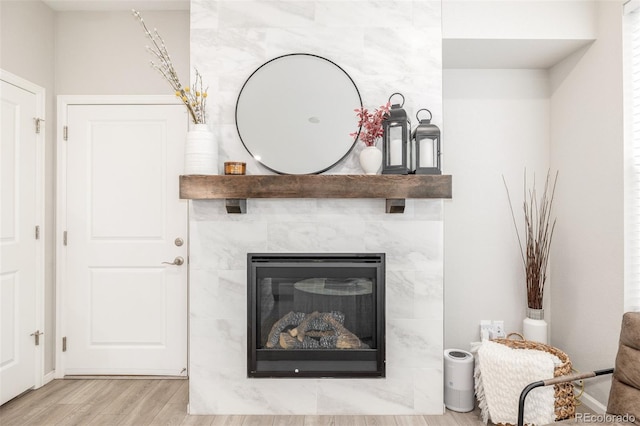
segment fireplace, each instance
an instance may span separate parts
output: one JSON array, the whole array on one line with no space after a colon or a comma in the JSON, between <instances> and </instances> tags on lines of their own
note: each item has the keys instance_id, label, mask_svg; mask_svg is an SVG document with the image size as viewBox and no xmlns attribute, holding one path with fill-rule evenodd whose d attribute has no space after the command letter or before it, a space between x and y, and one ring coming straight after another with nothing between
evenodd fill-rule
<instances>
[{"instance_id":1,"label":"fireplace","mask_svg":"<svg viewBox=\"0 0 640 426\"><path fill-rule=\"evenodd\" d=\"M385 314L384 302L385 280L385 254L262 254L248 253L248 319L247 372L250 377L385 377Z\"/></svg>"}]
</instances>

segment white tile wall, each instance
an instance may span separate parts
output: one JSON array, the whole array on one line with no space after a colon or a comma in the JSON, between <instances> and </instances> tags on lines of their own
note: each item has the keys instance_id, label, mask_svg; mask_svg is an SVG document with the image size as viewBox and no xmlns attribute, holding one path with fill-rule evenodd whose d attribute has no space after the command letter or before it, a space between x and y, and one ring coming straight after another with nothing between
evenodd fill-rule
<instances>
[{"instance_id":1,"label":"white tile wall","mask_svg":"<svg viewBox=\"0 0 640 426\"><path fill-rule=\"evenodd\" d=\"M203 414L440 414L443 410L443 240L442 201L432 200L408 200L404 215L384 214L384 200L284 200L249 200L247 215L227 215L222 201L191 201L190 215L190 413ZM199 69L209 87L209 120L220 144L220 161L246 161L248 174L268 174L267 169L255 163L244 149L235 130L234 113L236 98L245 80L259 65L276 56L296 52L313 53L334 61L349 73L358 87L366 107L376 107L384 103L392 92L401 91L407 99L405 107L411 116L422 106L431 109L436 125L442 122L441 12L439 0L413 1L354 1L306 0L293 1L191 0L191 64ZM385 252L387 256L387 377L383 379L247 379L246 372L246 257L247 252ZM356 160L357 150L328 173L362 173Z\"/></svg>"}]
</instances>

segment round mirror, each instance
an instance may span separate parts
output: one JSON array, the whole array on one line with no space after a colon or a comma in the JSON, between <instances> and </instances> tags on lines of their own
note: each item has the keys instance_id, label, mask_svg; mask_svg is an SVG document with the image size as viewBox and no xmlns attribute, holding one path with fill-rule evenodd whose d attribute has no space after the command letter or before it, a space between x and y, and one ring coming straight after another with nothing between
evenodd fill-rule
<instances>
[{"instance_id":1,"label":"round mirror","mask_svg":"<svg viewBox=\"0 0 640 426\"><path fill-rule=\"evenodd\" d=\"M283 174L310 174L323 172L335 165L351 151L357 139L349 135L358 130L355 108L362 108L362 101L356 85L346 72L330 60L312 54L289 54L272 59L253 72L241 89L236 106L236 126L241 140L248 152L258 161L272 171Z\"/></svg>"}]
</instances>

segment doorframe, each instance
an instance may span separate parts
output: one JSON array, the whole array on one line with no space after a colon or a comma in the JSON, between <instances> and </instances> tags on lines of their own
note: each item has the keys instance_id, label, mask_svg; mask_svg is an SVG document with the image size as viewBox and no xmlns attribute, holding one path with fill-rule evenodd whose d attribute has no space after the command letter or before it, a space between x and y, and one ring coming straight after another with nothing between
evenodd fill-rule
<instances>
[{"instance_id":1,"label":"doorframe","mask_svg":"<svg viewBox=\"0 0 640 426\"><path fill-rule=\"evenodd\" d=\"M57 164L56 189L56 240L56 304L56 319L55 378L61 378L65 377L65 367L62 340L65 328L64 320L65 298L62 284L68 279L65 266L67 261L67 252L63 240L63 234L67 227L67 147L64 138L64 129L68 122L67 107L75 105L182 105L182 101L171 95L58 95L57 101L56 166ZM187 333L187 352L189 344ZM187 310L187 325L188 323L188 308Z\"/></svg>"},{"instance_id":2,"label":"doorframe","mask_svg":"<svg viewBox=\"0 0 640 426\"><path fill-rule=\"evenodd\" d=\"M45 259L46 237L45 204L45 171L46 115L46 89L5 70L0 69L0 80L34 94L36 98L36 116L44 121L44 125L40 127L40 132L36 134L35 183L35 210L36 225L40 227L40 237L36 242L35 265L35 320L36 330L45 331ZM45 384L45 357L46 339L42 337L40 345L36 346L34 373L34 390ZM51 380L50 376L47 381Z\"/></svg>"}]
</instances>

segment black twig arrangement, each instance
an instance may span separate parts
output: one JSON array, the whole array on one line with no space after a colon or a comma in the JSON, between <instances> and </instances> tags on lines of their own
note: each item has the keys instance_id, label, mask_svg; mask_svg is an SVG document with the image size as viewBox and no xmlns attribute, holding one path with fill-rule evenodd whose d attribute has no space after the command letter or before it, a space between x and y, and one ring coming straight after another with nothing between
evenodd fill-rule
<instances>
[{"instance_id":1,"label":"black twig arrangement","mask_svg":"<svg viewBox=\"0 0 640 426\"><path fill-rule=\"evenodd\" d=\"M543 298L548 266L550 247L557 219L551 218L551 214L558 175L557 171L553 180L550 171L547 172L544 189L539 199L536 191L535 178L531 189L527 189L527 177L525 169L524 178L524 198L523 205L525 224L525 234L524 245L518 228L508 187L503 174L503 181L506 189L513 222L516 232L526 276L527 300L528 307L532 309L542 309Z\"/></svg>"}]
</instances>

